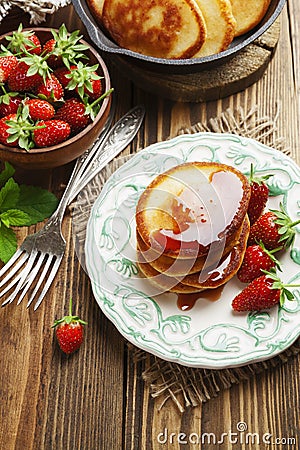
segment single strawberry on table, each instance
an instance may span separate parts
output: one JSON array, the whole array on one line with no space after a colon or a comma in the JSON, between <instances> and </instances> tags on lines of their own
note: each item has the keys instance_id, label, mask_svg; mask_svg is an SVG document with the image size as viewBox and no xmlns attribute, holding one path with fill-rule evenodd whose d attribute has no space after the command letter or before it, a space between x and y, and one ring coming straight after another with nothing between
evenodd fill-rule
<instances>
[{"instance_id":1,"label":"single strawberry on table","mask_svg":"<svg viewBox=\"0 0 300 450\"><path fill-rule=\"evenodd\" d=\"M257 221L251 226L248 241L248 245L253 245L256 243L261 241L268 250L272 250L279 247L288 248L293 244L295 238L296 232L294 227L300 223L300 219L293 222L288 215L282 204L280 206L280 210L271 210L261 215Z\"/></svg>"},{"instance_id":2,"label":"single strawberry on table","mask_svg":"<svg viewBox=\"0 0 300 450\"><path fill-rule=\"evenodd\" d=\"M259 244L255 244L247 247L241 266L237 273L237 276L240 281L244 283L249 283L260 276L263 275L263 271L269 271L273 266L279 268L280 266L279 262L274 255L274 254L282 248L278 248L268 251L262 243Z\"/></svg>"},{"instance_id":3,"label":"single strawberry on table","mask_svg":"<svg viewBox=\"0 0 300 450\"><path fill-rule=\"evenodd\" d=\"M247 211L249 219L251 224L255 223L257 219L261 216L264 210L268 200L269 193L269 189L265 181L273 175L266 175L259 177L255 175L254 171L253 164L251 164L249 180L251 189L251 195Z\"/></svg>"},{"instance_id":4,"label":"single strawberry on table","mask_svg":"<svg viewBox=\"0 0 300 450\"><path fill-rule=\"evenodd\" d=\"M300 284L283 284L276 274L274 269L255 279L240 292L232 301L232 307L234 311L242 312L243 311L254 311L272 308L278 304L282 306L286 299L290 300L294 300L294 294L287 288L292 287L300 287Z\"/></svg>"},{"instance_id":5,"label":"single strawberry on table","mask_svg":"<svg viewBox=\"0 0 300 450\"><path fill-rule=\"evenodd\" d=\"M72 316L72 299L70 299L69 308L69 315L55 321L52 328L55 328L56 336L60 347L63 352L67 354L70 354L78 350L82 344L84 336L84 327L87 323L79 318L78 316Z\"/></svg>"}]
</instances>

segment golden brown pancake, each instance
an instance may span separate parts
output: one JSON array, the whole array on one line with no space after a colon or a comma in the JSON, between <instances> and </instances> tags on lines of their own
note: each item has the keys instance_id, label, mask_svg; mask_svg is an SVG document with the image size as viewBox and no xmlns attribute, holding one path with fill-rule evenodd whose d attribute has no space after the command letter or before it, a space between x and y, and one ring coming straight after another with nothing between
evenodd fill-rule
<instances>
[{"instance_id":1,"label":"golden brown pancake","mask_svg":"<svg viewBox=\"0 0 300 450\"><path fill-rule=\"evenodd\" d=\"M175 278L169 277L157 271L149 264L145 260L141 252L137 249L137 264L140 271L147 280L155 287L163 292L170 292L186 294L197 292L200 292L199 288L186 285L182 283L177 281Z\"/></svg>"},{"instance_id":2,"label":"golden brown pancake","mask_svg":"<svg viewBox=\"0 0 300 450\"><path fill-rule=\"evenodd\" d=\"M271 1L272 0L231 0L233 14L236 20L237 25L236 26L235 36L241 35L249 31L257 25L262 19L266 13Z\"/></svg>"},{"instance_id":3,"label":"golden brown pancake","mask_svg":"<svg viewBox=\"0 0 300 450\"><path fill-rule=\"evenodd\" d=\"M158 272L166 273L170 276L181 276L198 272L202 269L207 261L207 255L200 257L191 259L181 258L173 258L163 254L160 254L152 248L148 247L137 232L136 235L138 249L141 251L146 262L150 263ZM227 255L238 242L242 230L242 226L234 236L230 243L225 247L222 253L222 256ZM210 265L213 265L220 256L216 251L214 255L210 255Z\"/></svg>"},{"instance_id":4,"label":"golden brown pancake","mask_svg":"<svg viewBox=\"0 0 300 450\"><path fill-rule=\"evenodd\" d=\"M97 22L102 25L102 16L104 1L106 0L87 0L87 3L89 8Z\"/></svg>"},{"instance_id":5,"label":"golden brown pancake","mask_svg":"<svg viewBox=\"0 0 300 450\"><path fill-rule=\"evenodd\" d=\"M237 272L242 262L247 245L247 241L250 229L250 225L248 217L246 216L239 242L234 247L228 255L223 257L219 264L203 273L203 271L178 278L169 276L156 270L152 265L146 262L141 252L137 250L138 267L144 275L148 279L154 284L168 291L182 293L199 292L206 289L214 289L228 282Z\"/></svg>"},{"instance_id":6,"label":"golden brown pancake","mask_svg":"<svg viewBox=\"0 0 300 450\"><path fill-rule=\"evenodd\" d=\"M250 188L247 178L240 172L233 167L218 163L210 162L193 162L179 165L156 177L145 190L139 199L136 211L136 223L138 233L147 246L152 248L159 253L173 258L177 257L191 259L207 255L211 247L221 249L221 255L229 242L230 243L242 225L247 211L250 195Z\"/></svg>"},{"instance_id":7,"label":"golden brown pancake","mask_svg":"<svg viewBox=\"0 0 300 450\"><path fill-rule=\"evenodd\" d=\"M199 51L195 53L193 57L202 57L218 53L228 48L235 35L236 20L233 14L231 4L229 0L195 0L200 8L203 15L207 30L207 36L203 45Z\"/></svg>"},{"instance_id":8,"label":"golden brown pancake","mask_svg":"<svg viewBox=\"0 0 300 450\"><path fill-rule=\"evenodd\" d=\"M154 57L179 59L180 58L191 58L202 46L206 37L206 28L201 11L198 6L195 0L142 0L105 0L103 6L101 19L105 28L118 45L131 50L135 52Z\"/></svg>"}]
</instances>

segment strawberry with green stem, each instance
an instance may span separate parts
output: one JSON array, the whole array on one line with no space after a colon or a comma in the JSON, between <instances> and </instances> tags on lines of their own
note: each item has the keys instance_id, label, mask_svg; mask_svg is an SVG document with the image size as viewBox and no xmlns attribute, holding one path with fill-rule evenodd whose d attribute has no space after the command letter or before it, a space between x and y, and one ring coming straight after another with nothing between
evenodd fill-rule
<instances>
[{"instance_id":1,"label":"strawberry with green stem","mask_svg":"<svg viewBox=\"0 0 300 450\"><path fill-rule=\"evenodd\" d=\"M263 274L263 271L269 271L271 268L276 267L281 270L279 262L273 254L281 250L281 247L271 250L267 250L262 242L247 247L241 266L237 273L237 277L241 282L245 283L249 283Z\"/></svg>"},{"instance_id":2,"label":"strawberry with green stem","mask_svg":"<svg viewBox=\"0 0 300 450\"><path fill-rule=\"evenodd\" d=\"M296 235L295 226L299 224L300 220L292 221L282 204L280 204L280 210L271 210L261 215L257 221L251 226L248 241L249 246L261 241L269 251L279 247L284 248L288 248L292 246Z\"/></svg>"},{"instance_id":3,"label":"strawberry with green stem","mask_svg":"<svg viewBox=\"0 0 300 450\"><path fill-rule=\"evenodd\" d=\"M39 97L50 102L54 103L59 102L63 100L64 92L63 88L61 84L54 74L50 74L37 88L36 92Z\"/></svg>"},{"instance_id":4,"label":"strawberry with green stem","mask_svg":"<svg viewBox=\"0 0 300 450\"><path fill-rule=\"evenodd\" d=\"M18 64L14 70L13 70L8 78L8 86L11 91L33 91L37 86L50 77L51 70L47 63L46 57L42 57L38 55L34 54L32 55L27 53L26 55L19 60Z\"/></svg>"},{"instance_id":5,"label":"strawberry with green stem","mask_svg":"<svg viewBox=\"0 0 300 450\"><path fill-rule=\"evenodd\" d=\"M10 51L15 54L21 54L26 52L38 55L41 54L42 49L40 41L36 34L31 30L23 30L23 26L24 25L20 24L17 31L14 31L10 36L6 36L6 40L8 41L7 48Z\"/></svg>"},{"instance_id":6,"label":"strawberry with green stem","mask_svg":"<svg viewBox=\"0 0 300 450\"><path fill-rule=\"evenodd\" d=\"M84 325L88 324L77 316L72 315L72 299L70 299L69 306L69 315L55 321L52 328L55 328L56 336L59 346L64 353L69 354L73 353L79 349L82 344L84 336Z\"/></svg>"},{"instance_id":7,"label":"strawberry with green stem","mask_svg":"<svg viewBox=\"0 0 300 450\"><path fill-rule=\"evenodd\" d=\"M101 80L104 77L100 77L96 72L99 66L98 63L92 66L84 65L80 60L77 65L70 68L70 72L65 74L65 78L69 80L69 82L65 88L70 91L75 90L81 99L83 100L86 95L90 100L95 100L102 95L103 91Z\"/></svg>"},{"instance_id":8,"label":"strawberry with green stem","mask_svg":"<svg viewBox=\"0 0 300 450\"><path fill-rule=\"evenodd\" d=\"M258 218L260 217L264 210L268 200L269 193L269 189L266 182L272 175L266 175L259 177L255 175L254 170L253 164L251 164L250 171L249 179L251 190L251 194L247 212L251 224L255 223Z\"/></svg>"},{"instance_id":9,"label":"strawberry with green stem","mask_svg":"<svg viewBox=\"0 0 300 450\"><path fill-rule=\"evenodd\" d=\"M32 139L32 132L40 128L32 122L29 115L29 108L25 105L22 109L21 105L20 105L16 114L11 114L0 119L0 142L5 145L12 147L18 146L28 151L35 146Z\"/></svg>"},{"instance_id":10,"label":"strawberry with green stem","mask_svg":"<svg viewBox=\"0 0 300 450\"><path fill-rule=\"evenodd\" d=\"M0 83L0 86L3 93L0 96L0 118L6 116L10 114L14 114L17 112L18 108L22 101L22 97L20 96L18 92L7 92L3 83Z\"/></svg>"},{"instance_id":11,"label":"strawberry with green stem","mask_svg":"<svg viewBox=\"0 0 300 450\"><path fill-rule=\"evenodd\" d=\"M86 59L87 57L83 52L88 49L88 46L79 42L82 37L79 33L79 29L69 34L64 24L62 24L57 33L55 30L51 30L53 37L53 39L48 40L43 47L43 54L50 54L47 60L50 67L55 68L65 65L68 68L70 68L70 64L75 63L79 59Z\"/></svg>"},{"instance_id":12,"label":"strawberry with green stem","mask_svg":"<svg viewBox=\"0 0 300 450\"><path fill-rule=\"evenodd\" d=\"M234 311L242 312L243 311L254 311L272 308L274 306L278 305L282 306L286 299L290 301L294 299L294 294L287 288L296 287L300 287L300 284L284 284L276 274L276 270L272 270L255 279L240 292L232 301L232 307Z\"/></svg>"}]
</instances>

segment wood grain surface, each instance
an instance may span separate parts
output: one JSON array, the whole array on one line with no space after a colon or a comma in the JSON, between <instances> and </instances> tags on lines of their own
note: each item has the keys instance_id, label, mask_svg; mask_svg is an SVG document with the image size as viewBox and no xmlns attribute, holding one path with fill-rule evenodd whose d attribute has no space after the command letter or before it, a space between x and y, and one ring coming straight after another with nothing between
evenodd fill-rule
<instances>
[{"instance_id":1,"label":"wood grain surface","mask_svg":"<svg viewBox=\"0 0 300 450\"><path fill-rule=\"evenodd\" d=\"M169 401L159 410L159 399L153 400L142 379L142 372L149 364L149 356L137 364L133 359L125 341L108 319L102 314L93 297L89 280L79 263L74 248L71 217L67 213L63 225L63 232L67 242L67 250L58 275L47 297L36 312L26 308L25 300L19 307L13 304L0 310L1 329L0 364L0 450L127 450L240 449L300 449L299 385L300 357L295 355L282 365L222 392L208 402L180 413L173 402ZM143 127L135 140L124 153L133 152L155 142L174 136L183 128L189 127L199 121L207 121L229 107L233 109L241 107L246 111L256 105L259 117L278 115L276 133L284 138L293 158L300 164L300 101L300 64L299 23L300 7L299 0L288 0L281 16L281 32L276 52L261 79L245 90L220 100L194 103L183 103L172 101L137 87L116 67L111 67L112 81L117 96L116 119L136 104L144 103L147 113ZM57 347L51 327L54 320L65 313L71 295L78 314L88 322L85 343L79 352L70 357L64 356ZM69 165L41 173L18 171L18 180L44 186L60 197L73 167ZM71 5L47 18L47 25L56 27L65 22L69 30L84 29ZM235 436L228 433L237 431L238 426L247 427L247 432L255 434L253 442L234 441ZM27 17L17 15L1 24L1 32L16 28L21 19L25 25ZM20 243L27 234L34 231L35 227L18 230ZM209 442L209 433L213 433L220 442ZM263 442L263 437L269 439L270 444ZM196 436L200 437L200 443L195 444Z\"/></svg>"}]
</instances>

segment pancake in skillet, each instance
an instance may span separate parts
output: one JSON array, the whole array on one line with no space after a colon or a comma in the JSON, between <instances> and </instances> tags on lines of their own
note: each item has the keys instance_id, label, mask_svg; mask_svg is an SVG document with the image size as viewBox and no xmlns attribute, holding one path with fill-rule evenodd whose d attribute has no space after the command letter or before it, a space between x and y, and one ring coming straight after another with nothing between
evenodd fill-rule
<instances>
[{"instance_id":1,"label":"pancake in skillet","mask_svg":"<svg viewBox=\"0 0 300 450\"><path fill-rule=\"evenodd\" d=\"M272 0L231 0L233 14L237 22L235 35L238 36L243 34L247 32L256 26L262 19L266 13L271 1Z\"/></svg>"},{"instance_id":2,"label":"pancake in skillet","mask_svg":"<svg viewBox=\"0 0 300 450\"><path fill-rule=\"evenodd\" d=\"M87 0L87 2L88 6L94 17L99 24L102 24L102 14L103 10L104 0Z\"/></svg>"},{"instance_id":3,"label":"pancake in skillet","mask_svg":"<svg viewBox=\"0 0 300 450\"><path fill-rule=\"evenodd\" d=\"M231 4L229 0L195 0L199 6L203 15L207 30L207 36L203 45L199 51L195 53L193 57L202 57L218 53L228 48L235 35L236 21L233 14Z\"/></svg>"},{"instance_id":4,"label":"pancake in skillet","mask_svg":"<svg viewBox=\"0 0 300 450\"><path fill-rule=\"evenodd\" d=\"M135 52L154 57L179 59L180 58L191 58L202 46L206 37L206 29L202 14L199 8L194 0L143 0L142 2L138 0L105 0L102 13L102 21L105 28L118 45L131 50Z\"/></svg>"}]
</instances>

